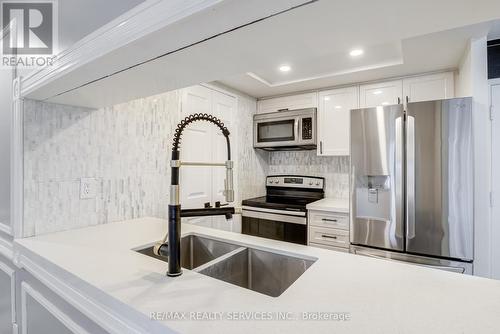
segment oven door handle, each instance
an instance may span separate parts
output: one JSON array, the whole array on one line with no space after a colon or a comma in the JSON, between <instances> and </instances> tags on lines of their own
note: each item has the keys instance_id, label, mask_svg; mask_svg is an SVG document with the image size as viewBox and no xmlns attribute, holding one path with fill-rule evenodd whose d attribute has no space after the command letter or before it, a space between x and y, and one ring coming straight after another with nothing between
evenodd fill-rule
<instances>
[{"instance_id":1,"label":"oven door handle","mask_svg":"<svg viewBox=\"0 0 500 334\"><path fill-rule=\"evenodd\" d=\"M252 218L266 220L277 221L281 222L288 223L303 225L307 225L307 218L304 216L296 216L290 215L280 214L265 212L251 210L247 210L243 209L242 212L242 216L243 218L247 217Z\"/></svg>"},{"instance_id":2,"label":"oven door handle","mask_svg":"<svg viewBox=\"0 0 500 334\"><path fill-rule=\"evenodd\" d=\"M268 213L274 214L289 215L293 216L306 217L306 212L300 211L296 211L282 210L265 208L255 207L246 206L242 206L242 209L245 210L257 212Z\"/></svg>"}]
</instances>

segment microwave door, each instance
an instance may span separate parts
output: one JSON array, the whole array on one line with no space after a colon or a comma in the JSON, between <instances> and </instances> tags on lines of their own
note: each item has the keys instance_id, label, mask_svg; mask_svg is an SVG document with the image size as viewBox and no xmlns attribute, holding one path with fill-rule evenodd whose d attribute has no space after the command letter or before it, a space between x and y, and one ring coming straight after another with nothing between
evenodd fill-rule
<instances>
[{"instance_id":1,"label":"microwave door","mask_svg":"<svg viewBox=\"0 0 500 334\"><path fill-rule=\"evenodd\" d=\"M283 146L297 145L299 122L298 118L289 118L285 119L263 120L255 123L255 132L254 136L255 140L254 147Z\"/></svg>"}]
</instances>

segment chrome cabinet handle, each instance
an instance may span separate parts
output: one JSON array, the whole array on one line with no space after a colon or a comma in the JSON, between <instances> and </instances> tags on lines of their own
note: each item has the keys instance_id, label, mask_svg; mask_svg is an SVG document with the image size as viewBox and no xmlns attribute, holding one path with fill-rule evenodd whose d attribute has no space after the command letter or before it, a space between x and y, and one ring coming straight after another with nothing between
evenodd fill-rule
<instances>
[{"instance_id":1,"label":"chrome cabinet handle","mask_svg":"<svg viewBox=\"0 0 500 334\"><path fill-rule=\"evenodd\" d=\"M337 239L337 236L322 235L323 238Z\"/></svg>"},{"instance_id":2,"label":"chrome cabinet handle","mask_svg":"<svg viewBox=\"0 0 500 334\"><path fill-rule=\"evenodd\" d=\"M321 140L320 143L320 154L323 154L323 144Z\"/></svg>"},{"instance_id":3,"label":"chrome cabinet handle","mask_svg":"<svg viewBox=\"0 0 500 334\"><path fill-rule=\"evenodd\" d=\"M400 104L401 103L401 99L399 96L397 99L397 104Z\"/></svg>"},{"instance_id":4,"label":"chrome cabinet handle","mask_svg":"<svg viewBox=\"0 0 500 334\"><path fill-rule=\"evenodd\" d=\"M338 222L338 220L336 219L331 219L323 218L322 221L329 222Z\"/></svg>"}]
</instances>

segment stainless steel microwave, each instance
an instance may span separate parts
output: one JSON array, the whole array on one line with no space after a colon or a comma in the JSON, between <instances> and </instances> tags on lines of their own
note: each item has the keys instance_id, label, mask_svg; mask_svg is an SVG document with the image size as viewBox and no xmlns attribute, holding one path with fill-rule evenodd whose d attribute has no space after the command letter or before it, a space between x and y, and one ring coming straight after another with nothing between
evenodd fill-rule
<instances>
[{"instance_id":1,"label":"stainless steel microwave","mask_svg":"<svg viewBox=\"0 0 500 334\"><path fill-rule=\"evenodd\" d=\"M309 150L316 149L317 142L316 135L316 108L307 108L309 109L288 110L254 115L254 123L253 127L254 133L254 148L272 151L279 150Z\"/></svg>"}]
</instances>

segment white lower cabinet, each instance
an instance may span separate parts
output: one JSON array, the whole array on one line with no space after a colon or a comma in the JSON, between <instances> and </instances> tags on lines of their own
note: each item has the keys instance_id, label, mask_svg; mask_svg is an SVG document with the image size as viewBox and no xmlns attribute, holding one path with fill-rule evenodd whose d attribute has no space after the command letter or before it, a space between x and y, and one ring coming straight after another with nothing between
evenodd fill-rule
<instances>
[{"instance_id":1,"label":"white lower cabinet","mask_svg":"<svg viewBox=\"0 0 500 334\"><path fill-rule=\"evenodd\" d=\"M21 287L22 295L21 301L22 305L22 333L47 333L70 334L76 332L85 332L82 330L77 331L77 325L73 322L44 297L39 293L34 290L31 286L23 282Z\"/></svg>"},{"instance_id":2,"label":"white lower cabinet","mask_svg":"<svg viewBox=\"0 0 500 334\"><path fill-rule=\"evenodd\" d=\"M18 307L18 319L19 333L26 334L69 334L73 333L90 334L105 334L109 333L79 311L28 273L22 269L18 271L19 278L17 283Z\"/></svg>"},{"instance_id":3,"label":"white lower cabinet","mask_svg":"<svg viewBox=\"0 0 500 334\"><path fill-rule=\"evenodd\" d=\"M328 211L312 210L308 210L308 245L310 246L327 249L344 252L349 252L350 241L349 234L349 222L347 214Z\"/></svg>"},{"instance_id":4,"label":"white lower cabinet","mask_svg":"<svg viewBox=\"0 0 500 334\"><path fill-rule=\"evenodd\" d=\"M4 257L0 256L0 334L11 334L14 332L13 328L16 322L16 314L15 305L16 301L15 286L15 270L12 264Z\"/></svg>"}]
</instances>

